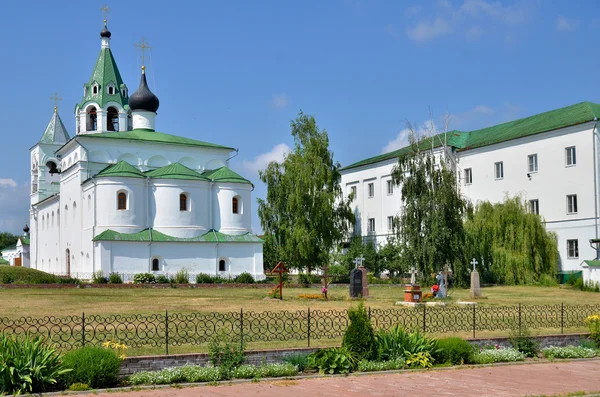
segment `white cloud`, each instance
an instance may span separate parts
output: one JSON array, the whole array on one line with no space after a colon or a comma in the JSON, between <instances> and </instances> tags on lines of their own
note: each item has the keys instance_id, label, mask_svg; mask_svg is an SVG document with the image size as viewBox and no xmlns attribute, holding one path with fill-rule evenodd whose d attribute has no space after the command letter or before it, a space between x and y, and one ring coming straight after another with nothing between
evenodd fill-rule
<instances>
[{"instance_id":1,"label":"white cloud","mask_svg":"<svg viewBox=\"0 0 600 397\"><path fill-rule=\"evenodd\" d=\"M491 125L494 123L493 116L495 115L495 111L491 108L485 105L476 105L473 109L462 112L449 115L449 130L455 129L466 130L476 129Z\"/></svg>"},{"instance_id":2,"label":"white cloud","mask_svg":"<svg viewBox=\"0 0 600 397\"><path fill-rule=\"evenodd\" d=\"M13 179L3 178L0 181L0 231L3 231L20 234L25 223L29 221L29 204L30 200L29 193L29 183L18 185Z\"/></svg>"},{"instance_id":3,"label":"white cloud","mask_svg":"<svg viewBox=\"0 0 600 397\"><path fill-rule=\"evenodd\" d=\"M289 101L288 97L286 93L283 93L279 94L275 94L272 96L271 105L272 107L280 109L286 108L289 102Z\"/></svg>"},{"instance_id":4,"label":"white cloud","mask_svg":"<svg viewBox=\"0 0 600 397\"><path fill-rule=\"evenodd\" d=\"M250 161L246 160L243 160L241 165L245 170L254 174L257 174L259 170L264 170L270 162L275 161L279 163L283 161L285 157L291 150L289 146L285 143L281 143L275 146L274 146L272 150L268 152L260 154Z\"/></svg>"},{"instance_id":5,"label":"white cloud","mask_svg":"<svg viewBox=\"0 0 600 397\"><path fill-rule=\"evenodd\" d=\"M0 187L5 186L13 187L13 188L17 186L17 184L13 179L7 178L0 178Z\"/></svg>"},{"instance_id":6,"label":"white cloud","mask_svg":"<svg viewBox=\"0 0 600 397\"><path fill-rule=\"evenodd\" d=\"M570 20L563 16L559 16L556 23L556 30L559 31L573 31L577 29L578 25L578 21L574 19Z\"/></svg>"},{"instance_id":7,"label":"white cloud","mask_svg":"<svg viewBox=\"0 0 600 397\"><path fill-rule=\"evenodd\" d=\"M425 20L419 21L414 27L407 30L407 35L413 40L418 42L427 41L453 31L453 29L445 19L441 17L438 17L431 21Z\"/></svg>"},{"instance_id":8,"label":"white cloud","mask_svg":"<svg viewBox=\"0 0 600 397\"><path fill-rule=\"evenodd\" d=\"M400 149L409 145L410 141L411 127L417 138L425 135L430 136L438 132L436 124L429 120L416 127L414 126L408 126L399 132L397 136L383 147L381 151L382 154L391 152Z\"/></svg>"}]
</instances>

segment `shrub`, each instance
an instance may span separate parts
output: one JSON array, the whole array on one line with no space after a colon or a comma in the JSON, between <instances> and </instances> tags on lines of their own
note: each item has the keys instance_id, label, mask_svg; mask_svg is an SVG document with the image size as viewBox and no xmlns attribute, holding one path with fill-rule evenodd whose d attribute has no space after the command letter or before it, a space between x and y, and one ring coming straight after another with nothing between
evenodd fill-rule
<instances>
[{"instance_id":1,"label":"shrub","mask_svg":"<svg viewBox=\"0 0 600 397\"><path fill-rule=\"evenodd\" d=\"M304 287L309 287L313 284L318 284L322 281L318 275L314 275L309 273L299 273L298 276L298 283L302 285Z\"/></svg>"},{"instance_id":2,"label":"shrub","mask_svg":"<svg viewBox=\"0 0 600 397\"><path fill-rule=\"evenodd\" d=\"M156 282L156 280L154 274L150 273L138 273L140 274L135 274L134 279L134 284L151 284Z\"/></svg>"},{"instance_id":3,"label":"shrub","mask_svg":"<svg viewBox=\"0 0 600 397\"><path fill-rule=\"evenodd\" d=\"M371 361L363 360L358 363L358 371L364 372L379 371L396 370L404 368L406 364L405 359L401 357L393 360L383 361Z\"/></svg>"},{"instance_id":4,"label":"shrub","mask_svg":"<svg viewBox=\"0 0 600 397\"><path fill-rule=\"evenodd\" d=\"M597 345L595 341L591 339L583 338L581 338L578 344L579 347L581 347L593 349L597 348Z\"/></svg>"},{"instance_id":5,"label":"shrub","mask_svg":"<svg viewBox=\"0 0 600 397\"><path fill-rule=\"evenodd\" d=\"M246 284L250 284L254 283L254 279L252 275L251 274L247 272L244 272L240 274L234 279L235 284L236 283Z\"/></svg>"},{"instance_id":6,"label":"shrub","mask_svg":"<svg viewBox=\"0 0 600 397\"><path fill-rule=\"evenodd\" d=\"M236 341L226 334L220 334L215 336L209 341L208 348L208 352L210 360L213 366L218 366L221 370L221 374L224 379L229 379L232 374L232 370L244 363L245 359L244 353L245 349L245 343L238 341Z\"/></svg>"},{"instance_id":7,"label":"shrub","mask_svg":"<svg viewBox=\"0 0 600 397\"><path fill-rule=\"evenodd\" d=\"M186 382L215 382L221 380L219 369L214 367L204 367L192 365L187 365L181 367L169 368L159 371L144 371L135 373L128 378L129 382L134 385L151 384L166 384Z\"/></svg>"},{"instance_id":8,"label":"shrub","mask_svg":"<svg viewBox=\"0 0 600 397\"><path fill-rule=\"evenodd\" d=\"M360 360L364 359L369 360L376 357L377 349L376 341L374 331L365 308L361 301L356 309L352 308L348 310L348 315L350 323L343 337L342 346L346 348L350 351Z\"/></svg>"},{"instance_id":9,"label":"shrub","mask_svg":"<svg viewBox=\"0 0 600 397\"><path fill-rule=\"evenodd\" d=\"M412 368L416 367L423 368L431 368L433 365L434 359L429 351L415 352L417 353L406 352L406 365Z\"/></svg>"},{"instance_id":10,"label":"shrub","mask_svg":"<svg viewBox=\"0 0 600 397\"><path fill-rule=\"evenodd\" d=\"M0 269L0 281L21 284L53 284L62 282L63 278L34 269L22 267L6 266L2 266Z\"/></svg>"},{"instance_id":11,"label":"shrub","mask_svg":"<svg viewBox=\"0 0 600 397\"><path fill-rule=\"evenodd\" d=\"M201 284L211 284L216 283L216 276L208 275L209 274L198 273L196 277L196 283Z\"/></svg>"},{"instance_id":12,"label":"shrub","mask_svg":"<svg viewBox=\"0 0 600 397\"><path fill-rule=\"evenodd\" d=\"M523 353L528 357L535 357L539 349L539 342L533 338L529 329L525 326L517 327L512 328L509 334L509 340L513 348L514 348Z\"/></svg>"},{"instance_id":13,"label":"shrub","mask_svg":"<svg viewBox=\"0 0 600 397\"><path fill-rule=\"evenodd\" d=\"M1 280L2 284L10 284L15 282L15 279L13 275L9 273L3 273L2 276Z\"/></svg>"},{"instance_id":14,"label":"shrub","mask_svg":"<svg viewBox=\"0 0 600 397\"><path fill-rule=\"evenodd\" d=\"M117 378L120 366L121 360L115 351L98 347L83 347L83 348L71 351L64 355L63 362L65 367L73 369L73 371L67 373L62 377L62 381L67 387L75 383L84 383L93 388L100 388L111 387L117 384Z\"/></svg>"},{"instance_id":15,"label":"shrub","mask_svg":"<svg viewBox=\"0 0 600 397\"><path fill-rule=\"evenodd\" d=\"M167 276L163 274L158 274L155 279L156 283L161 284L168 284L172 282L172 279L171 279Z\"/></svg>"},{"instance_id":16,"label":"shrub","mask_svg":"<svg viewBox=\"0 0 600 397\"><path fill-rule=\"evenodd\" d=\"M95 284L107 284L109 280L107 279L109 278L105 277L102 270L98 270L98 271L93 273L92 276L92 283Z\"/></svg>"},{"instance_id":17,"label":"shrub","mask_svg":"<svg viewBox=\"0 0 600 397\"><path fill-rule=\"evenodd\" d=\"M590 315L586 318L585 322L588 329L590 333L590 339L596 342L597 345L600 345L600 316L599 312L594 314Z\"/></svg>"},{"instance_id":18,"label":"shrub","mask_svg":"<svg viewBox=\"0 0 600 397\"><path fill-rule=\"evenodd\" d=\"M91 390L91 388L89 385L82 383L75 383L71 385L70 385L68 389L70 391L84 391Z\"/></svg>"},{"instance_id":19,"label":"shrub","mask_svg":"<svg viewBox=\"0 0 600 397\"><path fill-rule=\"evenodd\" d=\"M109 284L122 284L123 282L122 278L121 277L118 273L111 273L108 280Z\"/></svg>"},{"instance_id":20,"label":"shrub","mask_svg":"<svg viewBox=\"0 0 600 397\"><path fill-rule=\"evenodd\" d=\"M56 384L60 376L64 376L70 370L63 367L60 356L54 348L45 344L44 339L38 336L34 337L27 335L20 337L0 333L0 394L12 394L35 393L45 391L51 386Z\"/></svg>"},{"instance_id":21,"label":"shrub","mask_svg":"<svg viewBox=\"0 0 600 397\"><path fill-rule=\"evenodd\" d=\"M569 358L591 358L596 356L596 352L595 349L588 348L576 346L572 346L558 347L551 346L546 348L542 349L542 352L546 358L562 358L560 359Z\"/></svg>"},{"instance_id":22,"label":"shrub","mask_svg":"<svg viewBox=\"0 0 600 397\"><path fill-rule=\"evenodd\" d=\"M293 354L282 357L282 361L285 363L291 364L297 367L298 371L302 372L307 368L308 364L308 354L296 353L294 354Z\"/></svg>"},{"instance_id":23,"label":"shrub","mask_svg":"<svg viewBox=\"0 0 600 397\"><path fill-rule=\"evenodd\" d=\"M174 278L174 282L178 284L185 284L189 283L189 272L185 269L180 269L176 274Z\"/></svg>"},{"instance_id":24,"label":"shrub","mask_svg":"<svg viewBox=\"0 0 600 397\"><path fill-rule=\"evenodd\" d=\"M474 362L477 364L485 364L499 362L511 362L522 361L525 359L525 355L516 349L512 348L499 348L497 349L484 349L474 355Z\"/></svg>"},{"instance_id":25,"label":"shrub","mask_svg":"<svg viewBox=\"0 0 600 397\"><path fill-rule=\"evenodd\" d=\"M433 356L438 363L462 364L468 364L473 362L474 348L470 343L458 337L449 337L447 338L436 340L436 350Z\"/></svg>"},{"instance_id":26,"label":"shrub","mask_svg":"<svg viewBox=\"0 0 600 397\"><path fill-rule=\"evenodd\" d=\"M551 276L547 274L542 274L538 282L539 285L545 287L554 287L558 285L558 282L556 278Z\"/></svg>"},{"instance_id":27,"label":"shrub","mask_svg":"<svg viewBox=\"0 0 600 397\"><path fill-rule=\"evenodd\" d=\"M393 360L398 358L405 357L409 354L425 353L436 354L436 341L416 331L410 333L405 331L400 325L396 325L389 330L380 330L376 335L376 342L377 356L379 360L384 361Z\"/></svg>"},{"instance_id":28,"label":"shrub","mask_svg":"<svg viewBox=\"0 0 600 397\"><path fill-rule=\"evenodd\" d=\"M339 348L333 348L321 349L313 353L308 356L308 367L318 369L319 373L323 374L327 373L332 374L337 373L341 374L350 373L356 365L357 360L355 355L355 353L344 347Z\"/></svg>"}]
</instances>

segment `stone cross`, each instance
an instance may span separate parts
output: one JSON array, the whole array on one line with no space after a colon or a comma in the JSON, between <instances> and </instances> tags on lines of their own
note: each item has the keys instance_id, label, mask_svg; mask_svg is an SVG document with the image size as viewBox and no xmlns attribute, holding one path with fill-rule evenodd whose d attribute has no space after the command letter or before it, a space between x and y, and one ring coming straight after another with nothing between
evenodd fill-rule
<instances>
[{"instance_id":1,"label":"stone cross","mask_svg":"<svg viewBox=\"0 0 600 397\"><path fill-rule=\"evenodd\" d=\"M476 270L476 266L478 263L478 262L474 257L470 263L473 265L473 272L477 271Z\"/></svg>"},{"instance_id":2,"label":"stone cross","mask_svg":"<svg viewBox=\"0 0 600 397\"><path fill-rule=\"evenodd\" d=\"M356 257L353 261L354 265L355 263L355 268L356 268L363 265L364 258L365 257L361 255L360 257Z\"/></svg>"},{"instance_id":3,"label":"stone cross","mask_svg":"<svg viewBox=\"0 0 600 397\"><path fill-rule=\"evenodd\" d=\"M411 278L410 282L412 285L416 284L416 277L417 271L415 267L413 265L411 268Z\"/></svg>"}]
</instances>

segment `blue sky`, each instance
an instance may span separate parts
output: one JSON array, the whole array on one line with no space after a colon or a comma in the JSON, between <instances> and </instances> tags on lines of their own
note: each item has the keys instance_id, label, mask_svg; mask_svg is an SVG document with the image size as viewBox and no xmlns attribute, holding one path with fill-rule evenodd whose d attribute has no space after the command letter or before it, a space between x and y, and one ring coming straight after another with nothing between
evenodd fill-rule
<instances>
[{"instance_id":1,"label":"blue sky","mask_svg":"<svg viewBox=\"0 0 600 397\"><path fill-rule=\"evenodd\" d=\"M132 92L138 87L140 60L133 45L144 36L153 48L147 62L150 88L161 98L156 130L240 148L231 167L256 183L255 198L265 195L257 173L271 160L279 160L293 143L288 125L300 109L315 116L320 127L327 129L335 159L344 165L402 146L406 141L405 120L422 125L429 119L430 109L437 124L446 112L450 114L449 129L476 129L584 101L600 102L597 92L600 60L596 45L600 23L600 4L596 1L511 1L473 0L424 2L339 0L317 1L145 1L110 2L109 28L112 33L111 47L124 80ZM73 111L99 54L102 23L101 2L77 1L28 2L4 0L0 34L3 39L0 106L3 166L0 170L0 231L19 232L28 217L29 187L29 148L39 140L53 112L52 93L56 92L63 98L58 110L71 135L75 132ZM253 203L253 229L261 231Z\"/></svg>"}]
</instances>

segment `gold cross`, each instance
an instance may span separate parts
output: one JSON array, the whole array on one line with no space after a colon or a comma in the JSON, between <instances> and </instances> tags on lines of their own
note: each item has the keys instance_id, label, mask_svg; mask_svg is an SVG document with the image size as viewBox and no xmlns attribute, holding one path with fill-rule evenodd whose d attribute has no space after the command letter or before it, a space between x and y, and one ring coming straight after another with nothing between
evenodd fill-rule
<instances>
[{"instance_id":1,"label":"gold cross","mask_svg":"<svg viewBox=\"0 0 600 397\"><path fill-rule=\"evenodd\" d=\"M99 9L102 11L103 14L104 24L106 28L107 19L108 15L109 14L111 10L107 5L106 3Z\"/></svg>"},{"instance_id":2,"label":"gold cross","mask_svg":"<svg viewBox=\"0 0 600 397\"><path fill-rule=\"evenodd\" d=\"M62 98L58 97L57 93L55 92L53 97L50 97L50 99L54 101L54 111L57 112L58 106L58 102L62 100Z\"/></svg>"},{"instance_id":3,"label":"gold cross","mask_svg":"<svg viewBox=\"0 0 600 397\"><path fill-rule=\"evenodd\" d=\"M150 50L152 47L146 42L144 37L142 37L141 42L135 44L133 45L141 51L142 67L143 71L145 68L145 52Z\"/></svg>"}]
</instances>

